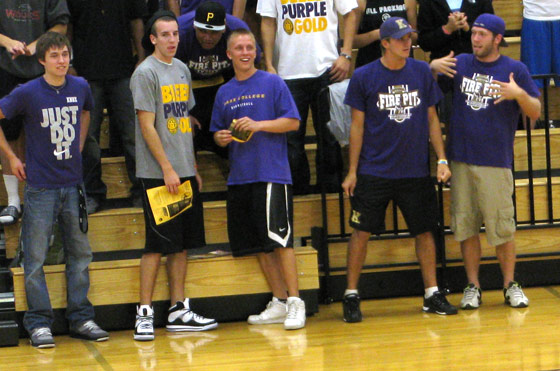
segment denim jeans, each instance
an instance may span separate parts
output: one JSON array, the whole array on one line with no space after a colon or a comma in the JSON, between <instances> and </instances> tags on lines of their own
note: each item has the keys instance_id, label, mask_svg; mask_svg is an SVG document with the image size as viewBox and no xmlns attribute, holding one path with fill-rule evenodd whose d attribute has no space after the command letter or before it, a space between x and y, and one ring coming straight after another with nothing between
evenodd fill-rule
<instances>
[{"instance_id":1,"label":"denim jeans","mask_svg":"<svg viewBox=\"0 0 560 371\"><path fill-rule=\"evenodd\" d=\"M328 102L322 103L318 102L319 92L330 84L328 71L321 76L314 78L306 78L289 80L285 80L288 87L297 106L301 120L298 131L292 131L287 133L289 163L291 169L294 194L300 194L309 193L310 175L309 165L305 150L305 144L306 128L309 109L311 108L313 123L316 133L320 131L324 134L322 143L318 143L318 150L316 158L317 174L317 184L322 182L331 187L339 187L336 171L336 166L324 166L319 161L320 157L319 155L320 151L325 151L325 156L327 159L338 154L338 149L336 140L332 134L326 128L326 123L319 123L319 110L329 110Z\"/></svg>"},{"instance_id":2,"label":"denim jeans","mask_svg":"<svg viewBox=\"0 0 560 371\"><path fill-rule=\"evenodd\" d=\"M135 113L132 95L129 85L130 78L121 79L92 81L89 82L94 100L94 107L91 113L90 125L82 154L82 159L86 192L89 197L93 197L99 200L106 198L107 188L101 179L102 172L101 167L101 151L99 145L101 124L103 119L103 108L108 107L110 126L117 129L121 137L128 177L132 184L131 193L133 197L141 195L141 189L135 175Z\"/></svg>"},{"instance_id":3,"label":"denim jeans","mask_svg":"<svg viewBox=\"0 0 560 371\"><path fill-rule=\"evenodd\" d=\"M67 303L66 316L71 326L79 325L83 322L94 318L94 309L87 297L90 283L88 267L92 259L92 254L87 235L80 230L79 221L79 196L76 186L56 189L35 188L27 185L25 189L24 200L24 212L22 222L22 242L24 257L25 286L28 308L23 321L25 329L30 333L34 328L52 326L54 318L44 274L43 267L55 221L58 220L61 233L66 261Z\"/></svg>"}]
</instances>

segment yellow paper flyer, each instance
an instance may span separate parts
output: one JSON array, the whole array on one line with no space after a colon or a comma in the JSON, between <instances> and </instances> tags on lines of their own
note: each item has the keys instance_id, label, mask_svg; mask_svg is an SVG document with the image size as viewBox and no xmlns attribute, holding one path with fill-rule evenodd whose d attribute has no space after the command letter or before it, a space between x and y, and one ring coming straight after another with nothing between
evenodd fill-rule
<instances>
[{"instance_id":1,"label":"yellow paper flyer","mask_svg":"<svg viewBox=\"0 0 560 371\"><path fill-rule=\"evenodd\" d=\"M169 193L165 185L163 186L152 188L147 190L148 200L157 226L172 219L186 210L192 207L192 203L193 193L190 181L186 181L178 187L178 194L173 194Z\"/></svg>"}]
</instances>

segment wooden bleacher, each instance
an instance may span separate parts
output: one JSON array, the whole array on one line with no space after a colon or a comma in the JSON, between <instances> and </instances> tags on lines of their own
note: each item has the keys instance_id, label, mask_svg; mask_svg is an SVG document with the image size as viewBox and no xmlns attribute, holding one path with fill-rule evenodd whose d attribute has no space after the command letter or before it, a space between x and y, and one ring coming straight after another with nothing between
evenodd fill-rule
<instances>
[{"instance_id":1,"label":"wooden bleacher","mask_svg":"<svg viewBox=\"0 0 560 371\"><path fill-rule=\"evenodd\" d=\"M188 276L185 282L185 288L191 298L201 298L269 293L269 289L254 256L238 258L234 258L230 256L222 256L213 258L188 260ZM94 306L137 303L139 288L139 259L93 262L89 267L91 286L88 297ZM296 254L300 290L317 290L319 286L316 251L309 247L296 248ZM66 282L64 265L53 265L44 267L49 292L53 309L66 308ZM27 311L27 303L25 297L23 268L12 268L14 284L14 291L16 311ZM169 300L169 296L165 266L165 258L163 258L156 282L153 300L160 301Z\"/></svg>"}]
</instances>

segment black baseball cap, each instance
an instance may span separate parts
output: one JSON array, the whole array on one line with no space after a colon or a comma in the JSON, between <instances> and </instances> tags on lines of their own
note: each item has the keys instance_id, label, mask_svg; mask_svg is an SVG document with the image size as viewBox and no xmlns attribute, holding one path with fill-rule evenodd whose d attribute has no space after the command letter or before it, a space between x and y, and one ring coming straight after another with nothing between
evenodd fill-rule
<instances>
[{"instance_id":1,"label":"black baseball cap","mask_svg":"<svg viewBox=\"0 0 560 371\"><path fill-rule=\"evenodd\" d=\"M195 16L193 25L198 28L215 31L221 31L225 29L226 19L226 12L224 7L222 4L212 1L208 1L199 5L195 12Z\"/></svg>"},{"instance_id":2,"label":"black baseball cap","mask_svg":"<svg viewBox=\"0 0 560 371\"><path fill-rule=\"evenodd\" d=\"M155 48L150 39L151 30L153 26L157 20L164 17L168 17L172 18L177 22L177 19L174 13L170 11L166 10L158 10L151 17L146 24L145 29L145 33L142 40L142 45L148 53L152 53Z\"/></svg>"}]
</instances>

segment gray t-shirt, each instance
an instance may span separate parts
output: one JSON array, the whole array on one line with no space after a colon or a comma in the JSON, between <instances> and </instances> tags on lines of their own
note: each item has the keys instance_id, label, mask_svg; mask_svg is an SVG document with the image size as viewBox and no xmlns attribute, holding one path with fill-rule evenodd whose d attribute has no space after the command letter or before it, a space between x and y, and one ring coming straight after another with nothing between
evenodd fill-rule
<instances>
[{"instance_id":1,"label":"gray t-shirt","mask_svg":"<svg viewBox=\"0 0 560 371\"><path fill-rule=\"evenodd\" d=\"M132 76L130 85L134 100L135 109L155 113L155 127L167 157L179 178L195 176L195 161L193 143L192 127L189 118L189 112L195 104L191 83L191 75L186 65L179 60L174 58L171 64L167 64L150 55L135 71ZM142 178L152 178L163 179L163 171L148 147L142 135L140 126L136 118L136 176Z\"/></svg>"},{"instance_id":2,"label":"gray t-shirt","mask_svg":"<svg viewBox=\"0 0 560 371\"><path fill-rule=\"evenodd\" d=\"M58 24L69 24L70 14L65 0L0 0L0 34L10 37L10 38L30 44L37 39L49 29ZM26 79L30 79L41 75L44 71L43 67L39 63L36 55L28 56L22 55L13 60L7 49L0 47L0 68L15 76Z\"/></svg>"}]
</instances>

